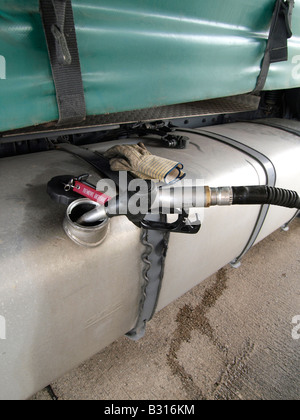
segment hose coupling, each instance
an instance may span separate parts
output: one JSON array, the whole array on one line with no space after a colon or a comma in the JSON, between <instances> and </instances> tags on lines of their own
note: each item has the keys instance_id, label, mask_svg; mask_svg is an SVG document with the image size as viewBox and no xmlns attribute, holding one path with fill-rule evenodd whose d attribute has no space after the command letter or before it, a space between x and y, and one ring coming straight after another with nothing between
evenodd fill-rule
<instances>
[{"instance_id":1,"label":"hose coupling","mask_svg":"<svg viewBox=\"0 0 300 420\"><path fill-rule=\"evenodd\" d=\"M213 206L231 206L233 203L233 191L232 187L220 187L216 188L210 188L210 202L208 203L208 207Z\"/></svg>"}]
</instances>

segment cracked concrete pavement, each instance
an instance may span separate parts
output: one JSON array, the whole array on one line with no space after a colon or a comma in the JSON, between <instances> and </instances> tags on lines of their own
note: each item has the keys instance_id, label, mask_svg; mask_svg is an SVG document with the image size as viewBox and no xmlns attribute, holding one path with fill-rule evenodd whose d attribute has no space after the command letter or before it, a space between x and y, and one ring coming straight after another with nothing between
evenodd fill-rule
<instances>
[{"instance_id":1,"label":"cracked concrete pavement","mask_svg":"<svg viewBox=\"0 0 300 420\"><path fill-rule=\"evenodd\" d=\"M292 224L289 232L278 231L254 247L244 259L241 267L237 271L228 266L158 313L148 325L147 336L136 344L123 337L79 367L52 384L53 389L60 400L259 400L298 400L300 396L300 340L292 339L293 318L300 314L300 220L298 217ZM50 399L49 394L44 390L34 396L34 400Z\"/></svg>"}]
</instances>

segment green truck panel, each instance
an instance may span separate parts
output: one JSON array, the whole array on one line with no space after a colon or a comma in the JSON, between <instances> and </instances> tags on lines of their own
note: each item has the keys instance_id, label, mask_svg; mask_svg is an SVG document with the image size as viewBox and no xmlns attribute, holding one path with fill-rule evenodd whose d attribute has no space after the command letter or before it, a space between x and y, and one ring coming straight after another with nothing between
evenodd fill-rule
<instances>
[{"instance_id":1,"label":"green truck panel","mask_svg":"<svg viewBox=\"0 0 300 420\"><path fill-rule=\"evenodd\" d=\"M97 115L215 98L250 92L254 89L266 46L275 0L210 0L190 0L186 2L179 0L72 0L88 115ZM0 132L58 120L58 113L54 84L37 0L0 0ZM268 90L299 87L300 83L300 2L296 2L293 18L293 37L289 42L289 62L272 64L266 86Z\"/></svg>"}]
</instances>

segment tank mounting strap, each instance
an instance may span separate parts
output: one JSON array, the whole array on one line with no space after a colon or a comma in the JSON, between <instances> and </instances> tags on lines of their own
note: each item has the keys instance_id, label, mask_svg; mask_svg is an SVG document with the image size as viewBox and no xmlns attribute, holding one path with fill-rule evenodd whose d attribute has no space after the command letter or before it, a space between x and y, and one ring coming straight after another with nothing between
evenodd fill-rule
<instances>
[{"instance_id":1,"label":"tank mounting strap","mask_svg":"<svg viewBox=\"0 0 300 420\"><path fill-rule=\"evenodd\" d=\"M297 210L293 217L288 221L287 221L283 227L284 228L288 228L291 223L298 217L300 216L300 211L298 210Z\"/></svg>"},{"instance_id":2,"label":"tank mounting strap","mask_svg":"<svg viewBox=\"0 0 300 420\"><path fill-rule=\"evenodd\" d=\"M142 260L144 264L143 273L142 298L141 299L139 313L135 328L126 334L126 335L130 340L137 341L145 336L147 322L151 320L155 313L161 289L162 282L164 275L165 262L170 236L170 232L158 231L142 229L142 234L141 239L142 243L145 247L145 251L142 256ZM166 215L150 215L145 218L152 221L166 222Z\"/></svg>"},{"instance_id":3,"label":"tank mounting strap","mask_svg":"<svg viewBox=\"0 0 300 420\"><path fill-rule=\"evenodd\" d=\"M282 122L272 121L268 119L265 119L261 120L255 120L247 121L247 123L258 124L278 129L297 136L300 137L300 128L298 128L298 129L291 126L287 125Z\"/></svg>"},{"instance_id":4,"label":"tank mounting strap","mask_svg":"<svg viewBox=\"0 0 300 420\"><path fill-rule=\"evenodd\" d=\"M101 174L107 177L113 181L119 187L119 173L111 170L109 160L105 158L100 154L92 151L88 149L71 144L65 143L57 145L56 149L69 153L83 160L88 163L96 169ZM134 178L128 173L127 178L129 184Z\"/></svg>"},{"instance_id":5,"label":"tank mounting strap","mask_svg":"<svg viewBox=\"0 0 300 420\"><path fill-rule=\"evenodd\" d=\"M295 3L295 0L277 0L271 22L269 37L264 57L262 62L260 75L259 75L255 89L252 93L257 94L263 90L268 76L269 70L271 64L288 60L288 44L287 40L292 37L292 30L291 26L292 22L292 15Z\"/></svg>"},{"instance_id":6,"label":"tank mounting strap","mask_svg":"<svg viewBox=\"0 0 300 420\"><path fill-rule=\"evenodd\" d=\"M86 116L86 109L80 62L71 0L40 0L40 11L47 43L48 50L56 92L59 114L59 125L63 125L79 123L85 120Z\"/></svg>"},{"instance_id":7,"label":"tank mounting strap","mask_svg":"<svg viewBox=\"0 0 300 420\"><path fill-rule=\"evenodd\" d=\"M271 160L266 156L260 152L238 141L216 133L209 131L203 130L199 130L179 129L179 131L193 133L201 135L207 137L225 144L230 146L246 154L256 160L262 167L266 175L266 185L272 187L276 187L277 176L275 167ZM270 207L270 205L262 205L257 221L252 233L246 246L240 255L232 261L233 265L237 265L247 252L251 249L258 237L264 223Z\"/></svg>"}]
</instances>

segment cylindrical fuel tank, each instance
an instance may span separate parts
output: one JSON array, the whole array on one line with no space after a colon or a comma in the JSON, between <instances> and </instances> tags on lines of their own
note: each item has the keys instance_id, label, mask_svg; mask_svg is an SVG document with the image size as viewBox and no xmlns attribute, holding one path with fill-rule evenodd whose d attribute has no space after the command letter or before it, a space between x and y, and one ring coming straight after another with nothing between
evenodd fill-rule
<instances>
[{"instance_id":1,"label":"cylindrical fuel tank","mask_svg":"<svg viewBox=\"0 0 300 420\"><path fill-rule=\"evenodd\" d=\"M0 313L2 329L0 340L0 399L26 399L68 371L86 360L134 327L138 316L143 281L141 256L144 249L140 241L141 231L123 216L112 218L107 239L98 248L84 248L77 245L66 236L62 226L67 208L52 202L46 192L47 181L58 175L91 173L90 182L96 184L100 177L87 163L63 151L52 151L3 159L0 163L1 184L0 241ZM205 133L189 133L190 142L186 150L171 150L146 142L146 146L154 154L183 163L188 179L203 179L205 184L212 187L266 184L269 172L263 165L270 161L269 170L275 167L276 186L295 190L300 194L300 136L276 128L254 123L237 123L205 129ZM157 310L161 309L241 254L253 233L261 211L261 206L235 206L204 209L202 217L202 230L196 235L171 234L163 282ZM291 219L297 210L271 207L256 242L262 239ZM91 150L103 151L118 143L130 143L125 140L89 146ZM235 145L226 143L226 139L235 140ZM293 127L300 131L300 123L294 123ZM266 158L265 163L260 162L259 156Z\"/></svg>"}]
</instances>

